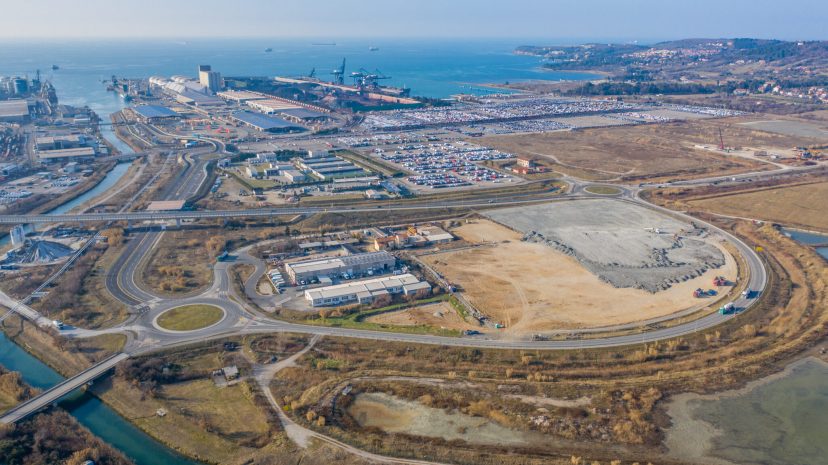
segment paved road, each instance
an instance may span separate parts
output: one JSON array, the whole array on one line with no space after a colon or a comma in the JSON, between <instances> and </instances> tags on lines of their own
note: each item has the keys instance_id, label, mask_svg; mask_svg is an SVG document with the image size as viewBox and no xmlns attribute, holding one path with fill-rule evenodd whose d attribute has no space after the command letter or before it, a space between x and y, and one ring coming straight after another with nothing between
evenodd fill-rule
<instances>
[{"instance_id":1,"label":"paved road","mask_svg":"<svg viewBox=\"0 0 828 465\"><path fill-rule=\"evenodd\" d=\"M236 335L275 332L292 332L323 336L348 337L372 340L461 347L508 349L566 350L613 347L652 342L678 337L716 326L736 316L715 313L685 324L640 333L590 339L537 341L519 340L506 340L484 336L454 338L430 335L397 333L306 325L271 319L239 304L242 298L233 294L229 269L232 263L224 262L215 265L212 287L202 294L188 298L162 299L140 288L136 282L135 275L162 232L149 232L132 239L111 270L107 280L107 286L115 297L131 306L140 305L141 311L120 326L102 330L90 330L71 328L61 332L66 336L80 338L112 333L125 333L130 335L128 347L116 357L124 358L202 341ZM208 328L187 332L164 331L154 323L159 315L172 308L189 304L203 304L219 306L225 312L222 320ZM711 225L706 225L729 239L745 259L750 270L748 287L758 295L766 287L767 275L761 259L752 248L730 234ZM638 190L623 187L621 194L614 196L618 201L631 202L691 221L701 221L676 212L648 204L637 197ZM204 168L192 163L185 172L183 184L168 195L176 197L193 191L196 181L189 181ZM244 285L245 292L255 291L255 283L266 268L243 251L240 256L243 261L256 265L255 273ZM73 378L80 385L105 372L107 364L99 364ZM49 400L71 391L69 382L65 387L37 397L32 402L33 406L49 405ZM560 201L609 196L592 196L583 190L584 186L575 184L572 196L553 200ZM750 299L741 298L734 302L740 313L756 302L755 297ZM496 205L510 205L516 202L499 200ZM486 202L470 205L491 206L494 202ZM38 410L33 407L20 412L30 412ZM11 415L8 419L22 418ZM399 208L423 208L407 206Z\"/></svg>"},{"instance_id":2,"label":"paved road","mask_svg":"<svg viewBox=\"0 0 828 465\"><path fill-rule=\"evenodd\" d=\"M190 211L99 213L53 215L0 215L0 224L17 224L71 222L139 221L167 221L179 219L244 218L261 217L292 216L302 214L333 213L352 213L386 211L425 210L439 210L453 208L478 208L517 205L555 200L564 201L573 200L573 197L562 197L558 194L538 194L521 198L500 198L477 200L459 200L421 203L417 202L408 202L400 204L393 204L384 203L373 206L292 207L237 210L212 210Z\"/></svg>"}]
</instances>

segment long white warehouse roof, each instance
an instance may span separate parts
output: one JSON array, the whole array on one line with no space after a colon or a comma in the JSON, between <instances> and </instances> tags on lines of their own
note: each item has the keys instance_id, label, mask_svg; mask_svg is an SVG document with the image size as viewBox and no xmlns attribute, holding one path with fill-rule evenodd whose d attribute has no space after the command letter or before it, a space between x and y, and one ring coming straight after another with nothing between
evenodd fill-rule
<instances>
[{"instance_id":1,"label":"long white warehouse roof","mask_svg":"<svg viewBox=\"0 0 828 465\"><path fill-rule=\"evenodd\" d=\"M355 295L364 292L373 293L390 289L416 285L421 282L414 276L410 274L402 274L404 275L382 277L358 281L314 289L305 290L305 299L312 301L319 299L334 299L342 296L351 295Z\"/></svg>"}]
</instances>

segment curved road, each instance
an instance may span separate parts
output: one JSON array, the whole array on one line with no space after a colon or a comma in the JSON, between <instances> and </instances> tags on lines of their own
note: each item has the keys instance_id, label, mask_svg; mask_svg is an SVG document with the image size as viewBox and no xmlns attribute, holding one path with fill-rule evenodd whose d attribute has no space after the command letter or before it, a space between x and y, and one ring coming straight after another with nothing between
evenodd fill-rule
<instances>
[{"instance_id":1,"label":"curved road","mask_svg":"<svg viewBox=\"0 0 828 465\"><path fill-rule=\"evenodd\" d=\"M244 291L256 302L255 285L266 269L263 263L247 254L248 247L239 250L236 262L218 262L214 267L213 285L201 295L177 299L165 299L145 291L137 285L134 277L143 259L152 250L154 233L146 233L142 239L133 239L133 247L119 259L117 279L113 294L129 305L143 304L145 308L139 317L122 326L101 331L71 330L63 332L68 336L83 337L102 333L129 331L136 334L135 345L125 350L141 352L213 338L226 337L233 334L245 334L282 331L320 335L452 346L486 348L563 350L611 347L653 342L683 336L721 324L750 307L766 286L767 276L762 260L752 248L727 232L710 225L705 225L729 240L744 258L749 269L747 288L753 291L752 298L739 298L733 302L739 311L732 315L710 314L690 322L640 333L585 339L537 341L523 340L503 340L482 335L456 338L430 335L397 333L307 325L271 319L245 307L242 296L234 295L229 269L234 263L246 263L256 266L254 274L244 282ZM176 306L198 303L218 305L228 313L219 325L186 333L167 332L153 326L152 322L159 314ZM700 223L698 219L671 210L645 203L636 197L637 191L626 189L615 197L617 201L632 202L684 220ZM587 196L582 194L581 199L596 198L614 198L611 196Z\"/></svg>"}]
</instances>

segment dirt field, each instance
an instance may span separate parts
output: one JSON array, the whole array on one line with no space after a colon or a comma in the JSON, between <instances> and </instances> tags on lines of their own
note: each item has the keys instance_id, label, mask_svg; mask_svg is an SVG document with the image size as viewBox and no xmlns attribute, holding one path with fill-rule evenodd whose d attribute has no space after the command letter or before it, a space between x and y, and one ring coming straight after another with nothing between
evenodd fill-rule
<instances>
[{"instance_id":1,"label":"dirt field","mask_svg":"<svg viewBox=\"0 0 828 465\"><path fill-rule=\"evenodd\" d=\"M685 309L711 303L712 299L694 299L691 292L698 287L710 288L713 275L723 275L731 279L736 279L737 269L734 259L725 252L726 263L722 268L709 271L699 277L673 285L669 290L653 293L636 289L616 288L600 279L585 268L576 260L543 244L522 242L521 235L488 220L482 220L461 226L453 231L468 242L487 243L477 248L421 257L425 261L445 275L449 280L462 286L465 296L479 309L507 326L506 331L512 335L519 336L545 330L597 327L634 322L666 315Z\"/></svg>"},{"instance_id":2,"label":"dirt field","mask_svg":"<svg viewBox=\"0 0 828 465\"><path fill-rule=\"evenodd\" d=\"M632 181L659 177L682 178L699 177L709 173L724 174L773 168L764 163L697 150L694 145L718 144L720 127L726 145L734 147L747 146L788 148L799 145L808 145L818 142L812 139L753 130L742 125L744 119L732 119L698 120L661 124L590 129L515 136L494 136L481 139L479 143L510 153L553 161L555 170L586 179L601 180L618 179Z\"/></svg>"},{"instance_id":3,"label":"dirt field","mask_svg":"<svg viewBox=\"0 0 828 465\"><path fill-rule=\"evenodd\" d=\"M825 200L828 196L828 182L819 183L769 189L745 193L740 193L705 199L687 201L690 205L721 214L776 222L786 225L795 226L824 231L828 231L828 207Z\"/></svg>"},{"instance_id":4,"label":"dirt field","mask_svg":"<svg viewBox=\"0 0 828 465\"><path fill-rule=\"evenodd\" d=\"M471 329L479 329L479 325L466 323L446 301L433 304L425 305L394 312L386 313L370 317L366 321L372 323L385 324L401 326L415 326L426 325L439 328L448 329L464 330Z\"/></svg>"}]
</instances>

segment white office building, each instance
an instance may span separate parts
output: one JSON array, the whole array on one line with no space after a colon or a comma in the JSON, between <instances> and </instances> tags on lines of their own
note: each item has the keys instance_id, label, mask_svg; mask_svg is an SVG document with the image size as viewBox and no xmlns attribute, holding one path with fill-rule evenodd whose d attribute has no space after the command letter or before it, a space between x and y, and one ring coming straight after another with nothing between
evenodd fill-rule
<instances>
[{"instance_id":1,"label":"white office building","mask_svg":"<svg viewBox=\"0 0 828 465\"><path fill-rule=\"evenodd\" d=\"M422 291L431 292L431 287L427 282L421 281L411 274L405 274L396 276L381 277L314 289L305 290L305 298L313 307L332 306L357 303L362 304L370 304L377 297L384 295L392 295L399 294L412 295Z\"/></svg>"}]
</instances>

